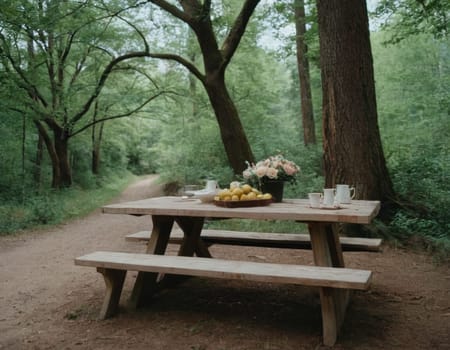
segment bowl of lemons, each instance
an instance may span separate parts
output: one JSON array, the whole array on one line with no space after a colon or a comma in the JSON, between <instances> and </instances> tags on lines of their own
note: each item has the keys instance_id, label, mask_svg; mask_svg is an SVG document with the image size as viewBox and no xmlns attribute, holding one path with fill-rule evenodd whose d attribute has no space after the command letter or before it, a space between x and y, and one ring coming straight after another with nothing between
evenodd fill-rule
<instances>
[{"instance_id":1,"label":"bowl of lemons","mask_svg":"<svg viewBox=\"0 0 450 350\"><path fill-rule=\"evenodd\" d=\"M269 205L272 201L272 195L268 193L263 193L257 189L247 184L242 185L234 182L235 183L231 183L229 188L221 189L217 193L213 198L215 204L219 206L230 207L243 207L258 206Z\"/></svg>"}]
</instances>

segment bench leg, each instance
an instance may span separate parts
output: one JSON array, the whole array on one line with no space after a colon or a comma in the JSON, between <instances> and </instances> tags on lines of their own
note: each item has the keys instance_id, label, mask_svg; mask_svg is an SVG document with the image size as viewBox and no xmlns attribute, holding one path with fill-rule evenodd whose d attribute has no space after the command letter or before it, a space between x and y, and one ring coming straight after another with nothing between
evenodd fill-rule
<instances>
[{"instance_id":1,"label":"bench leg","mask_svg":"<svg viewBox=\"0 0 450 350\"><path fill-rule=\"evenodd\" d=\"M322 315L323 337L323 343L327 346L334 346L341 326L343 322L350 297L350 290L327 288L320 288L320 294ZM314 257L315 265L319 266L334 267L344 267L344 261L337 231L329 224L319 223L309 223L310 236Z\"/></svg>"},{"instance_id":2,"label":"bench leg","mask_svg":"<svg viewBox=\"0 0 450 350\"><path fill-rule=\"evenodd\" d=\"M113 269L97 268L97 271L103 275L106 286L106 293L104 299L103 304L101 308L99 318L101 319L105 319L112 316L117 313L120 297L122 291L125 278L126 274L126 270L117 270Z\"/></svg>"}]
</instances>

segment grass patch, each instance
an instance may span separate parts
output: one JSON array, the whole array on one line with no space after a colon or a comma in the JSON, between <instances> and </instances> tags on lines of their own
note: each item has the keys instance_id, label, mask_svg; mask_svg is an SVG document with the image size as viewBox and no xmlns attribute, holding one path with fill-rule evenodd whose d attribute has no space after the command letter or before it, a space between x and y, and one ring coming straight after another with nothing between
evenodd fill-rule
<instances>
[{"instance_id":1,"label":"grass patch","mask_svg":"<svg viewBox=\"0 0 450 350\"><path fill-rule=\"evenodd\" d=\"M58 224L68 220L84 216L103 205L122 192L128 185L132 181L136 179L136 176L127 173L105 178L100 180L95 188L84 189L78 186L74 186L70 188L61 190L54 190L50 189L28 195L26 199L22 202L15 198L4 201L2 206L0 206L0 235L11 234L24 229Z\"/></svg>"},{"instance_id":2,"label":"grass patch","mask_svg":"<svg viewBox=\"0 0 450 350\"><path fill-rule=\"evenodd\" d=\"M205 228L214 229L230 230L237 231L258 232L281 233L307 233L308 231L306 224L291 221L279 220L253 220L231 219L224 220L210 220L205 223Z\"/></svg>"}]
</instances>

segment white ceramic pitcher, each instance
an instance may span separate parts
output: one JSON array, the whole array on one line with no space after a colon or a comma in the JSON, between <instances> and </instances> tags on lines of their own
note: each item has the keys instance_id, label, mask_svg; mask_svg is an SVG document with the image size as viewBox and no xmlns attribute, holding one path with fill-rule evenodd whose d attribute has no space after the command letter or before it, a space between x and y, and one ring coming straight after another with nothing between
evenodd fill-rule
<instances>
[{"instance_id":1,"label":"white ceramic pitcher","mask_svg":"<svg viewBox=\"0 0 450 350\"><path fill-rule=\"evenodd\" d=\"M352 199L355 197L356 191L355 193L355 188L345 184L340 184L336 185L336 198L338 203L343 204L350 204Z\"/></svg>"}]
</instances>

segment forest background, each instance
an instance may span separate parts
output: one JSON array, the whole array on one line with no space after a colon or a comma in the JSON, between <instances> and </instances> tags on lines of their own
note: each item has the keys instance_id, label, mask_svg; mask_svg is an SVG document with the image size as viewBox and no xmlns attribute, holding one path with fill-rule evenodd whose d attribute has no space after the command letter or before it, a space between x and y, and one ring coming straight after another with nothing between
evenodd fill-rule
<instances>
[{"instance_id":1,"label":"forest background","mask_svg":"<svg viewBox=\"0 0 450 350\"><path fill-rule=\"evenodd\" d=\"M226 156L215 116L203 87L176 61L140 57L124 60L112 66L113 58L141 48L143 32L152 51L171 52L188 57L193 62L200 62L199 50L188 28L156 8L149 9L131 1L93 1L75 2L14 0L0 6L0 234L9 234L26 228L57 223L83 214L102 204L127 184L134 176L155 173L160 174L161 180L178 188L186 184L203 184L206 179L216 178L223 187L236 178ZM438 258L448 258L450 250L450 174L450 100L448 94L450 83L450 43L448 35L448 21L439 22L439 11L449 17L449 4L434 2L437 11L419 12L412 1L379 1L373 9L371 39L375 74L379 127L388 168L398 199L399 208L388 223L376 222L376 233L396 244L406 244L428 250ZM301 112L293 11L291 2L262 2L257 8L226 73L226 82L256 159L279 153L301 165L301 173L296 184L286 188L286 197L306 197L308 192L319 190L324 187L321 80L319 62L319 46L314 3L306 2L307 42L314 116L316 143L305 144ZM52 95L51 90L59 92L52 97L52 106L44 106L46 111L56 105L55 115L73 115L67 155L72 177L70 186L57 187L53 182L55 170L39 129L40 112L29 102ZM239 1L215 1L213 18L217 37L222 38L239 8ZM52 86L48 66L44 64L52 47L62 48L53 52L65 59L64 71L53 70L54 75L65 74L64 84ZM27 27L38 33L52 33L48 46L32 44L27 38ZM17 84L25 77L30 84ZM98 82L105 84L98 90Z\"/></svg>"}]
</instances>

